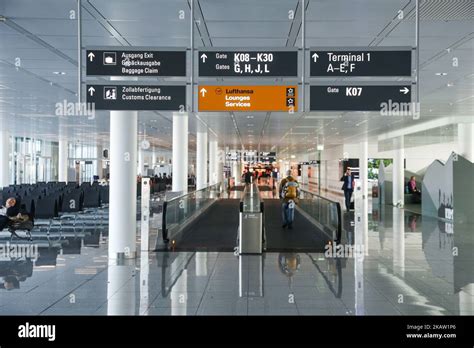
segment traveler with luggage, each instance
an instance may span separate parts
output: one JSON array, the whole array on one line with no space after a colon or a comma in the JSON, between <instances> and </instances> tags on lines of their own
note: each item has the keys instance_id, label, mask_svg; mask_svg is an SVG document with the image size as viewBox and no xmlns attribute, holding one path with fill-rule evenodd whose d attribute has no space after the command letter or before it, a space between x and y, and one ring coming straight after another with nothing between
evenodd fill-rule
<instances>
[{"instance_id":1,"label":"traveler with luggage","mask_svg":"<svg viewBox=\"0 0 474 348\"><path fill-rule=\"evenodd\" d=\"M282 227L292 229L294 220L294 211L297 201L299 194L299 185L297 181L291 174L291 170L287 170L287 176L280 182L280 197L282 200L282 215L283 223Z\"/></svg>"}]
</instances>

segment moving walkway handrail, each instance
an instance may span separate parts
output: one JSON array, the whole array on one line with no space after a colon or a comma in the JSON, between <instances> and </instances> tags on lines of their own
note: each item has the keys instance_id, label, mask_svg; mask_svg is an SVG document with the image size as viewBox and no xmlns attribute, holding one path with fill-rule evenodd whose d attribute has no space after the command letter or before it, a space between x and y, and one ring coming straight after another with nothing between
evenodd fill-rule
<instances>
[{"instance_id":1,"label":"moving walkway handrail","mask_svg":"<svg viewBox=\"0 0 474 348\"><path fill-rule=\"evenodd\" d=\"M342 229L342 220L341 207L339 202L330 199L326 197L321 196L313 192L311 192L307 190L300 187L299 191L317 198L318 199L326 201L330 204L334 205L336 208L337 216L336 237L335 242L339 243L341 241Z\"/></svg>"},{"instance_id":2,"label":"moving walkway handrail","mask_svg":"<svg viewBox=\"0 0 474 348\"><path fill-rule=\"evenodd\" d=\"M182 200L192 195L196 195L199 193L209 191L213 191L214 188L218 192L222 183L217 183L212 185L211 185L201 189L183 194L164 201L162 211L162 237L164 244L169 242L168 234L167 219L167 209L170 203Z\"/></svg>"}]
</instances>

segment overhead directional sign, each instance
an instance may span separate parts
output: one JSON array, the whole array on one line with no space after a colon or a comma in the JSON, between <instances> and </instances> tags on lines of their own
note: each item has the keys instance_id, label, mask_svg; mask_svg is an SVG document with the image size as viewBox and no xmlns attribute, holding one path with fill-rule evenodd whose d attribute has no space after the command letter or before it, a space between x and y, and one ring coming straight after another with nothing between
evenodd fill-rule
<instances>
[{"instance_id":1,"label":"overhead directional sign","mask_svg":"<svg viewBox=\"0 0 474 348\"><path fill-rule=\"evenodd\" d=\"M95 109L100 110L159 110L184 111L186 103L186 86L174 86L169 85L165 86L143 85L119 85L110 84L106 85L87 85L87 103L95 103Z\"/></svg>"},{"instance_id":2,"label":"overhead directional sign","mask_svg":"<svg viewBox=\"0 0 474 348\"><path fill-rule=\"evenodd\" d=\"M351 85L328 85L324 86L310 86L310 111L381 111L385 110L390 111L407 111L411 110L411 85L379 85L375 86Z\"/></svg>"},{"instance_id":3,"label":"overhead directional sign","mask_svg":"<svg viewBox=\"0 0 474 348\"><path fill-rule=\"evenodd\" d=\"M297 111L297 86L212 86L200 85L198 88L199 93L198 102L198 111L277 111L286 112Z\"/></svg>"},{"instance_id":4,"label":"overhead directional sign","mask_svg":"<svg viewBox=\"0 0 474 348\"><path fill-rule=\"evenodd\" d=\"M90 76L131 76L135 77L148 76L152 77L157 76L186 76L186 51L164 51L142 50L114 50L113 48L109 50L87 50L86 55L87 64L86 67L86 74Z\"/></svg>"},{"instance_id":5,"label":"overhead directional sign","mask_svg":"<svg viewBox=\"0 0 474 348\"><path fill-rule=\"evenodd\" d=\"M326 49L322 50L315 49L310 51L310 77L359 76L411 76L412 72L411 65L412 54L411 49L399 50L370 50L370 48L361 48L352 50L342 50L338 49L330 50Z\"/></svg>"},{"instance_id":6,"label":"overhead directional sign","mask_svg":"<svg viewBox=\"0 0 474 348\"><path fill-rule=\"evenodd\" d=\"M272 77L296 77L298 73L297 64L297 51L248 51L199 51L199 76L204 77L234 76L243 77L259 77L263 76Z\"/></svg>"}]
</instances>

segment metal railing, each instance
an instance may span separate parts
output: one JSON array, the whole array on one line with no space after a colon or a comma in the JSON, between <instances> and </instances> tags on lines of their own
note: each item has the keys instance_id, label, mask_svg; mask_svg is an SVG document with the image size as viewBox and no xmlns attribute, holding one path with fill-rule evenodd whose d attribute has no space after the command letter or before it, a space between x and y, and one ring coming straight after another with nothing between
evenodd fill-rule
<instances>
[{"instance_id":1,"label":"metal railing","mask_svg":"<svg viewBox=\"0 0 474 348\"><path fill-rule=\"evenodd\" d=\"M166 244L178 234L190 221L198 216L201 212L207 208L220 197L221 182L208 187L172 198L164 201L162 213L162 238L164 243Z\"/></svg>"},{"instance_id":2,"label":"metal railing","mask_svg":"<svg viewBox=\"0 0 474 348\"><path fill-rule=\"evenodd\" d=\"M318 223L323 231L329 235L334 241L338 243L341 241L342 229L342 223L340 203L321 196L315 193L300 188L300 194L298 207Z\"/></svg>"}]
</instances>

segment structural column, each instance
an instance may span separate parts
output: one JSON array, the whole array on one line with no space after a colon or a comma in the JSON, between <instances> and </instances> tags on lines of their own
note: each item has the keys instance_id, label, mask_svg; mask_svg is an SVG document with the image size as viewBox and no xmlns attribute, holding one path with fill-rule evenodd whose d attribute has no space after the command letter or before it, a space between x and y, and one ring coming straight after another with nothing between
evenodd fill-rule
<instances>
[{"instance_id":1,"label":"structural column","mask_svg":"<svg viewBox=\"0 0 474 348\"><path fill-rule=\"evenodd\" d=\"M199 190L207 186L208 158L207 154L208 142L208 137L207 128L199 122L198 127L197 135L196 154L196 189Z\"/></svg>"},{"instance_id":2,"label":"structural column","mask_svg":"<svg viewBox=\"0 0 474 348\"><path fill-rule=\"evenodd\" d=\"M110 194L109 233L109 258L134 258L136 254L136 212L137 190L137 128L138 112L134 111L110 111Z\"/></svg>"},{"instance_id":3,"label":"structural column","mask_svg":"<svg viewBox=\"0 0 474 348\"><path fill-rule=\"evenodd\" d=\"M367 140L360 143L359 173L359 177L361 184L362 197L361 212L362 222L361 226L363 231L363 242L365 250L365 255L368 255L368 142Z\"/></svg>"},{"instance_id":4,"label":"structural column","mask_svg":"<svg viewBox=\"0 0 474 348\"><path fill-rule=\"evenodd\" d=\"M68 154L68 143L66 139L60 139L59 142L58 164L58 181L61 182L67 182L68 180L68 166L67 162Z\"/></svg>"},{"instance_id":5,"label":"structural column","mask_svg":"<svg viewBox=\"0 0 474 348\"><path fill-rule=\"evenodd\" d=\"M9 161L10 147L10 133L7 131L0 131L0 188L10 185ZM13 160L13 155L12 158Z\"/></svg>"},{"instance_id":6,"label":"structural column","mask_svg":"<svg viewBox=\"0 0 474 348\"><path fill-rule=\"evenodd\" d=\"M177 112L173 114L173 128L172 151L172 191L187 193L188 159L188 113L179 113Z\"/></svg>"},{"instance_id":7,"label":"structural column","mask_svg":"<svg viewBox=\"0 0 474 348\"><path fill-rule=\"evenodd\" d=\"M392 196L392 204L395 206L400 205L398 206L403 207L404 203L404 160L405 156L404 147L404 142L403 137L399 137L394 140L394 149L393 168L392 185L393 183Z\"/></svg>"},{"instance_id":8,"label":"structural column","mask_svg":"<svg viewBox=\"0 0 474 348\"><path fill-rule=\"evenodd\" d=\"M464 124L458 124L458 137L459 151L461 155L471 162L474 162L474 123L468 123Z\"/></svg>"},{"instance_id":9,"label":"structural column","mask_svg":"<svg viewBox=\"0 0 474 348\"><path fill-rule=\"evenodd\" d=\"M233 162L232 163L232 176L233 176L235 181L234 183L236 186L240 184L240 169L239 171L240 164L241 163L236 160Z\"/></svg>"},{"instance_id":10,"label":"structural column","mask_svg":"<svg viewBox=\"0 0 474 348\"><path fill-rule=\"evenodd\" d=\"M217 183L218 179L218 144L217 139L213 139L209 141L209 184L212 185Z\"/></svg>"}]
</instances>

